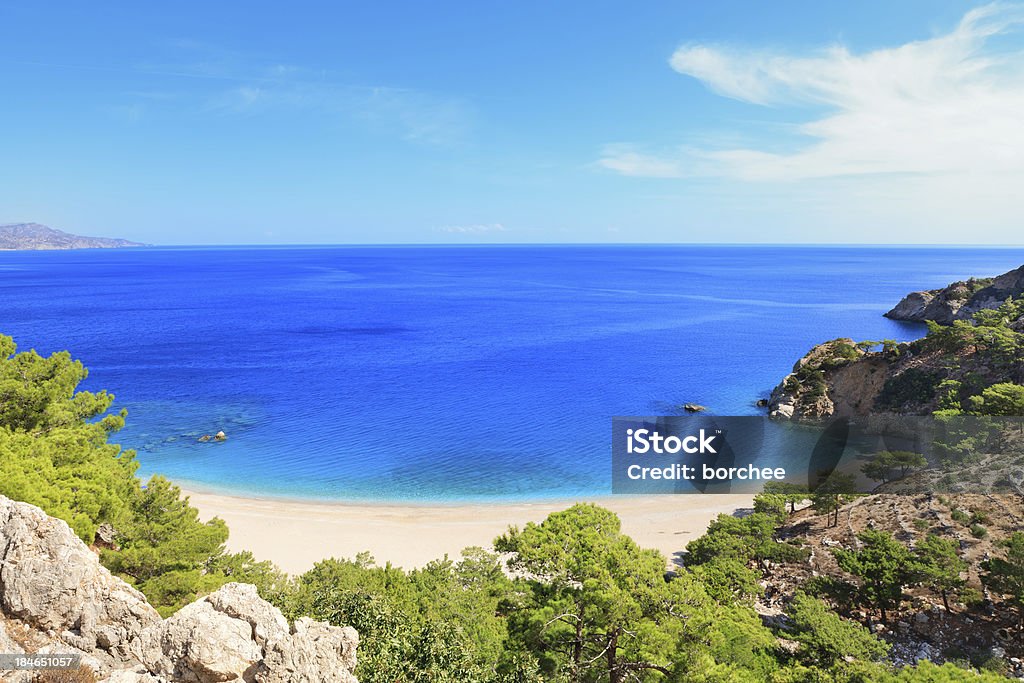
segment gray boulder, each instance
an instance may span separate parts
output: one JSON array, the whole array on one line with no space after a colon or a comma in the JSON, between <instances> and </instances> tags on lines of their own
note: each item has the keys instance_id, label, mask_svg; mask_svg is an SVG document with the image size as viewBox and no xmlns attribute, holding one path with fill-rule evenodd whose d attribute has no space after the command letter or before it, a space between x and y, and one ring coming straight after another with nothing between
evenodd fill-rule
<instances>
[{"instance_id":1,"label":"gray boulder","mask_svg":"<svg viewBox=\"0 0 1024 683\"><path fill-rule=\"evenodd\" d=\"M268 648L264 663L254 679L259 683L318 683L323 680L321 672L330 671L336 674L330 679L339 683L358 683L352 673L356 664L355 654L358 643L358 633L350 627L338 628L307 618L296 620L293 633L284 639L272 642Z\"/></svg>"},{"instance_id":2,"label":"gray boulder","mask_svg":"<svg viewBox=\"0 0 1024 683\"><path fill-rule=\"evenodd\" d=\"M101 566L97 557L64 522L47 516L39 508L0 497L0 652L80 653L84 665L94 670L102 683L219 683L232 681L250 683L357 683L354 674L358 636L352 628L341 628L302 618L291 628L279 610L260 598L253 585L230 583L163 620L139 592ZM0 672L0 681L27 683L33 678L28 672Z\"/></svg>"},{"instance_id":3,"label":"gray boulder","mask_svg":"<svg viewBox=\"0 0 1024 683\"><path fill-rule=\"evenodd\" d=\"M356 683L353 673L358 636L352 628L339 628L308 619L299 619L291 631L281 612L259 597L254 586L242 584L227 584L216 592L187 606L163 622L147 629L141 636L139 656L151 673L184 683L217 683L227 681L244 681L248 683L311 683L328 680L340 683Z\"/></svg>"},{"instance_id":4,"label":"gray boulder","mask_svg":"<svg viewBox=\"0 0 1024 683\"><path fill-rule=\"evenodd\" d=\"M99 563L97 555L88 549L64 521L50 517L34 506L0 497L0 610L7 618L15 618L39 631L54 633L59 640L77 649L116 662L130 662L129 645L146 627L161 621L159 615L141 593L113 575Z\"/></svg>"}]
</instances>

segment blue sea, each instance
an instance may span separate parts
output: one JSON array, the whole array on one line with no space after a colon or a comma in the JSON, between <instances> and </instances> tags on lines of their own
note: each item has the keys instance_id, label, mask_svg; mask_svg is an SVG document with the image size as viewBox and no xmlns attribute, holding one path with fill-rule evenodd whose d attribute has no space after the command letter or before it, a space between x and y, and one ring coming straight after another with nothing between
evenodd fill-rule
<instances>
[{"instance_id":1,"label":"blue sea","mask_svg":"<svg viewBox=\"0 0 1024 683\"><path fill-rule=\"evenodd\" d=\"M111 390L130 416L117 441L138 451L142 475L157 473L208 490L318 499L447 501L529 499L595 495L609 492L611 417L618 415L673 415L687 402L698 402L717 415L749 415L810 345L835 337L912 339L923 335L922 326L890 321L881 316L909 290L936 287L967 276L999 274L1024 263L1023 249L657 246L504 246L494 247L171 248L0 253L0 331L45 354L67 348L92 371L85 388ZM199 443L197 437L222 430L229 436L224 443Z\"/></svg>"}]
</instances>

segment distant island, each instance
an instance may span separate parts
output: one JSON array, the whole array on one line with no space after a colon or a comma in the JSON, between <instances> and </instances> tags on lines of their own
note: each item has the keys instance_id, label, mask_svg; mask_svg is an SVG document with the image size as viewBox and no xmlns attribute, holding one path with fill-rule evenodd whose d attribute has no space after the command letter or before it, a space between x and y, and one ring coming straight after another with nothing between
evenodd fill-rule
<instances>
[{"instance_id":1,"label":"distant island","mask_svg":"<svg viewBox=\"0 0 1024 683\"><path fill-rule=\"evenodd\" d=\"M141 247L146 245L123 239L81 236L72 234L37 223L20 223L16 224L0 225L0 250L52 250Z\"/></svg>"}]
</instances>

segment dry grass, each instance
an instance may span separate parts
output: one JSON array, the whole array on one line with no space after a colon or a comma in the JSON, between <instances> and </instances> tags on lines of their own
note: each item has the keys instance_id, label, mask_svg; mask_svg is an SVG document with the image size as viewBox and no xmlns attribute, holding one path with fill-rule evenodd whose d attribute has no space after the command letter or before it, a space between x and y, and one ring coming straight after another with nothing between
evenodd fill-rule
<instances>
[{"instance_id":1,"label":"dry grass","mask_svg":"<svg viewBox=\"0 0 1024 683\"><path fill-rule=\"evenodd\" d=\"M88 667L81 665L77 669L59 670L48 670L42 671L35 676L34 683L96 683L97 680L93 671Z\"/></svg>"}]
</instances>

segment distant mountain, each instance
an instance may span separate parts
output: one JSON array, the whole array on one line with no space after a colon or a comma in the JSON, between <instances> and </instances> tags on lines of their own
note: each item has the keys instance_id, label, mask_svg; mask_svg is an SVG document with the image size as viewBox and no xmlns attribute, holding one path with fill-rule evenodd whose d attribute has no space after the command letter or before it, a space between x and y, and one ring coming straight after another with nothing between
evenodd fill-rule
<instances>
[{"instance_id":1,"label":"distant mountain","mask_svg":"<svg viewBox=\"0 0 1024 683\"><path fill-rule=\"evenodd\" d=\"M65 249L108 248L139 247L145 245L122 239L78 236L35 223L20 223L16 224L0 225L0 250L42 250Z\"/></svg>"}]
</instances>

